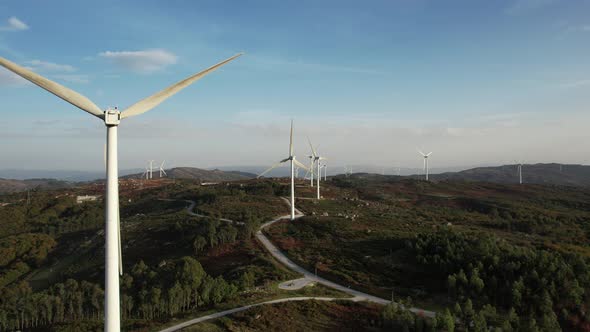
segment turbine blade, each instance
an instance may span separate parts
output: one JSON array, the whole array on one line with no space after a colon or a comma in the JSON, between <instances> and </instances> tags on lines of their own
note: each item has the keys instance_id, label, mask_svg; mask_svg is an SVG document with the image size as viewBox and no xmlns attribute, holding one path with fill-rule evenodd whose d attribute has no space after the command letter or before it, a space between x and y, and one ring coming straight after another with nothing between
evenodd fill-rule
<instances>
[{"instance_id":1,"label":"turbine blade","mask_svg":"<svg viewBox=\"0 0 590 332\"><path fill-rule=\"evenodd\" d=\"M430 152L426 154L426 157L430 156L432 153L433 152Z\"/></svg>"},{"instance_id":2,"label":"turbine blade","mask_svg":"<svg viewBox=\"0 0 590 332\"><path fill-rule=\"evenodd\" d=\"M307 137L310 147L312 151L312 156L315 158L317 155L316 151L313 146L310 139L308 138L310 137Z\"/></svg>"},{"instance_id":3,"label":"turbine blade","mask_svg":"<svg viewBox=\"0 0 590 332\"><path fill-rule=\"evenodd\" d=\"M291 157L287 157L289 158L286 158L280 161L280 163L283 163L287 161L291 160Z\"/></svg>"},{"instance_id":4,"label":"turbine blade","mask_svg":"<svg viewBox=\"0 0 590 332\"><path fill-rule=\"evenodd\" d=\"M125 118L135 116L151 110L165 100L196 81L242 55L244 53L239 53L219 63L181 81L180 81L157 93L138 102L131 106L121 113L121 119Z\"/></svg>"},{"instance_id":5,"label":"turbine blade","mask_svg":"<svg viewBox=\"0 0 590 332\"><path fill-rule=\"evenodd\" d=\"M284 161L280 161L269 168L257 176L257 178L259 178L273 169L281 165Z\"/></svg>"},{"instance_id":6,"label":"turbine blade","mask_svg":"<svg viewBox=\"0 0 590 332\"><path fill-rule=\"evenodd\" d=\"M95 104L86 97L72 90L39 75L4 58L0 57L0 65L51 93L86 112L103 119L104 112Z\"/></svg>"},{"instance_id":7,"label":"turbine blade","mask_svg":"<svg viewBox=\"0 0 590 332\"><path fill-rule=\"evenodd\" d=\"M306 176L309 172L309 168L297 160L295 159L293 159L294 164L298 166L300 168L302 168L306 170L307 171Z\"/></svg>"},{"instance_id":8,"label":"turbine blade","mask_svg":"<svg viewBox=\"0 0 590 332\"><path fill-rule=\"evenodd\" d=\"M423 156L425 156L425 154L420 150L416 150Z\"/></svg>"},{"instance_id":9,"label":"turbine blade","mask_svg":"<svg viewBox=\"0 0 590 332\"><path fill-rule=\"evenodd\" d=\"M289 156L292 157L293 155L293 120L291 120L290 140Z\"/></svg>"},{"instance_id":10,"label":"turbine blade","mask_svg":"<svg viewBox=\"0 0 590 332\"><path fill-rule=\"evenodd\" d=\"M121 238L120 217L120 213L118 205L117 208L117 220L118 240L118 246L119 266L119 273L122 277L123 273L122 257Z\"/></svg>"}]
</instances>

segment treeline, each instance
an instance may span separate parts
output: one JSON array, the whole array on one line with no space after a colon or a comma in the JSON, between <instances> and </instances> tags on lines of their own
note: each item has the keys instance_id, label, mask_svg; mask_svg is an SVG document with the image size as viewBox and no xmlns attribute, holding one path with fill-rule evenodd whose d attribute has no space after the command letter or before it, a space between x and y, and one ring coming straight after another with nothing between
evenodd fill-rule
<instances>
[{"instance_id":1,"label":"treeline","mask_svg":"<svg viewBox=\"0 0 590 332\"><path fill-rule=\"evenodd\" d=\"M138 318L143 319L153 319L166 318L197 307L214 305L234 296L241 289L249 285L243 281L251 276L245 276L244 280L238 280L234 283L229 283L222 276L212 277L206 273L199 262L190 257L185 257L161 266L150 267L141 261L132 268L131 272L121 277L121 314L124 319ZM64 283L59 283L42 292L33 292L25 281L13 287L1 289L3 295L0 299L0 330L5 331L26 329L64 323L88 320L100 323L103 316L104 290L97 284L69 279Z\"/></svg>"},{"instance_id":2,"label":"treeline","mask_svg":"<svg viewBox=\"0 0 590 332\"><path fill-rule=\"evenodd\" d=\"M513 330L529 330L524 326L538 326L546 330L551 330L560 325L565 329L578 329L582 326L590 327L584 319L584 307L587 302L590 283L590 272L587 259L575 254L561 254L553 251L515 246L491 236L483 235L468 235L447 229L439 232L419 235L414 241L408 241L407 246L414 254L418 263L428 275L427 279L431 281L446 280L446 283L432 283L430 287L446 289L450 303L457 302L455 313L469 323L481 318L473 313L473 306L486 307L486 312L496 312L496 308L518 318L509 322Z\"/></svg>"},{"instance_id":3,"label":"treeline","mask_svg":"<svg viewBox=\"0 0 590 332\"><path fill-rule=\"evenodd\" d=\"M25 233L41 233L56 237L64 233L81 230L96 229L102 227L104 223L104 205L100 202L89 202L81 204L77 204L74 195L59 194L55 192L35 192L33 197L27 202L26 197L19 200L12 204L0 208L0 237Z\"/></svg>"},{"instance_id":4,"label":"treeline","mask_svg":"<svg viewBox=\"0 0 590 332\"><path fill-rule=\"evenodd\" d=\"M43 234L39 234L23 233L25 234L13 235L0 239L0 289L5 286L13 282L32 269L38 267L46 259L48 254L56 246L56 241L50 236Z\"/></svg>"}]
</instances>

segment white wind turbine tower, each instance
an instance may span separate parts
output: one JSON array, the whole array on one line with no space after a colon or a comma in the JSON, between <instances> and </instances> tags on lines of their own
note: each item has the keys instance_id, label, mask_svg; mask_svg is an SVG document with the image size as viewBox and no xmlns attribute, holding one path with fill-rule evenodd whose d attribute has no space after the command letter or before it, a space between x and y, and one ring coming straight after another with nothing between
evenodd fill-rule
<instances>
[{"instance_id":1,"label":"white wind turbine tower","mask_svg":"<svg viewBox=\"0 0 590 332\"><path fill-rule=\"evenodd\" d=\"M314 172L314 167L315 155L309 155L308 157L310 160L310 166L308 170L308 172L310 176L310 186L313 187L314 185L313 181L314 177L313 178Z\"/></svg>"},{"instance_id":2,"label":"white wind turbine tower","mask_svg":"<svg viewBox=\"0 0 590 332\"><path fill-rule=\"evenodd\" d=\"M149 163L149 179L153 179L153 166L154 160L150 160Z\"/></svg>"},{"instance_id":3,"label":"white wind turbine tower","mask_svg":"<svg viewBox=\"0 0 590 332\"><path fill-rule=\"evenodd\" d=\"M165 162L166 161L162 161L162 162L159 167L159 177L162 178L164 174L166 177L167 175L167 174L164 169L163 166Z\"/></svg>"},{"instance_id":4,"label":"white wind turbine tower","mask_svg":"<svg viewBox=\"0 0 590 332\"><path fill-rule=\"evenodd\" d=\"M300 168L308 169L307 167L298 161L296 159L293 152L293 121L291 121L290 139L289 150L289 156L275 164L260 174L258 178L262 177L266 173L279 166L284 162L291 161L290 166L291 189L290 196L291 213L290 217L293 221L295 218L295 172L295 164Z\"/></svg>"},{"instance_id":5,"label":"white wind turbine tower","mask_svg":"<svg viewBox=\"0 0 590 332\"><path fill-rule=\"evenodd\" d=\"M122 112L115 108L109 108L104 111L87 98L76 92L1 57L0 58L0 65L86 112L100 119L105 123L107 133L106 137L107 149L106 158L107 164L106 171L107 175L105 221L105 306L105 322L104 329L109 332L120 331L119 273L122 273L121 265L119 211L119 206L117 145L118 127L121 120L141 114L152 109L165 100L191 84L241 55L240 53L221 62L207 69L176 83L157 93L134 104Z\"/></svg>"},{"instance_id":6,"label":"white wind turbine tower","mask_svg":"<svg viewBox=\"0 0 590 332\"><path fill-rule=\"evenodd\" d=\"M424 168L425 180L428 181L429 171L428 161L428 157L433 153L431 152L430 152L426 154L419 150L417 151L423 156L424 160Z\"/></svg>"},{"instance_id":7,"label":"white wind turbine tower","mask_svg":"<svg viewBox=\"0 0 590 332\"><path fill-rule=\"evenodd\" d=\"M328 180L327 179L327 165L325 162L322 166L322 167L324 170L324 181Z\"/></svg>"},{"instance_id":8,"label":"white wind turbine tower","mask_svg":"<svg viewBox=\"0 0 590 332\"><path fill-rule=\"evenodd\" d=\"M322 157L318 154L316 149L313 146L308 136L308 141L310 145L312 152L314 162L315 161L317 169L316 177L317 195L317 200L321 199L320 192L320 182L321 176L320 161L323 160L327 160L327 158Z\"/></svg>"},{"instance_id":9,"label":"white wind turbine tower","mask_svg":"<svg viewBox=\"0 0 590 332\"><path fill-rule=\"evenodd\" d=\"M519 176L519 184L522 184L522 167L523 165L521 161L520 160L517 164L517 172Z\"/></svg>"}]
</instances>

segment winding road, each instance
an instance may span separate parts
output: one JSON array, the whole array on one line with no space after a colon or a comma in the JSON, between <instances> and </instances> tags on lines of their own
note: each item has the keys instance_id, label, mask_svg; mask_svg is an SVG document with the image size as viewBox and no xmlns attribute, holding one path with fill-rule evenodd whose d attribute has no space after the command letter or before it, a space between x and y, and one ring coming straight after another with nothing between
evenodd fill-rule
<instances>
[{"instance_id":1,"label":"winding road","mask_svg":"<svg viewBox=\"0 0 590 332\"><path fill-rule=\"evenodd\" d=\"M263 224L256 233L256 238L273 257L290 269L303 275L304 277L300 279L293 280L301 283L303 278L307 283L315 282L351 295L352 298L311 297L294 297L268 301L227 310L193 319L173 326L160 331L161 332L168 332L177 331L197 323L221 317L262 305L293 301L316 300L326 301L343 300L347 300L356 302L365 301L376 303L384 305L390 303L391 301L358 291L317 276L292 261L284 254L264 235L263 230L276 222L290 218L290 215L284 215ZM408 309L418 315L429 317L435 317L435 312L413 307ZM209 217L204 215L198 214L192 211L196 203L190 200L182 200L190 204L187 208L187 214L200 217ZM295 219L301 218L305 215L295 207ZM234 223L234 221L227 219L219 219L227 222ZM290 207L290 202L286 198L281 198L287 203ZM174 201L171 199L160 199L167 201Z\"/></svg>"}]
</instances>

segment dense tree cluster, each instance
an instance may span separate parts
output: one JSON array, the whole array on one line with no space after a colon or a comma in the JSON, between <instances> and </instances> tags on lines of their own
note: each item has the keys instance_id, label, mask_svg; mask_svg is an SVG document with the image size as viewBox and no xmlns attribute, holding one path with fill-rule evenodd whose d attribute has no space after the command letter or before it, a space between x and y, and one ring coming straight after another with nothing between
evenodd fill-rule
<instances>
[{"instance_id":1,"label":"dense tree cluster","mask_svg":"<svg viewBox=\"0 0 590 332\"><path fill-rule=\"evenodd\" d=\"M242 282L229 283L220 276L214 278L205 272L199 262L190 257L184 257L178 260L156 267L149 267L142 260L134 266L129 274L124 274L121 278L121 311L123 318L134 318L151 319L169 317L196 307L214 305L234 296L241 287L248 286ZM15 286L1 289L0 306L0 331L26 329L60 323L87 320L102 321L104 292L98 284L83 281L79 282L70 278L65 283L59 283L42 292L33 292L27 282L21 282Z\"/></svg>"},{"instance_id":2,"label":"dense tree cluster","mask_svg":"<svg viewBox=\"0 0 590 332\"><path fill-rule=\"evenodd\" d=\"M588 299L587 289L590 285L590 271L588 263L583 257L573 254L562 254L552 251L514 246L490 236L478 235L467 235L449 230L444 230L439 232L419 235L414 241L408 241L408 246L414 253L419 264L423 266L431 280L447 280L446 285L432 284L433 287L445 287L450 300L463 302L462 317L465 321L485 325L486 317L495 317L495 307L507 310L522 319L512 321L513 329L534 324L550 331L560 324L568 327L583 316L583 307ZM486 305L484 313L475 314L471 299L477 299L477 304L481 306Z\"/></svg>"}]
</instances>

